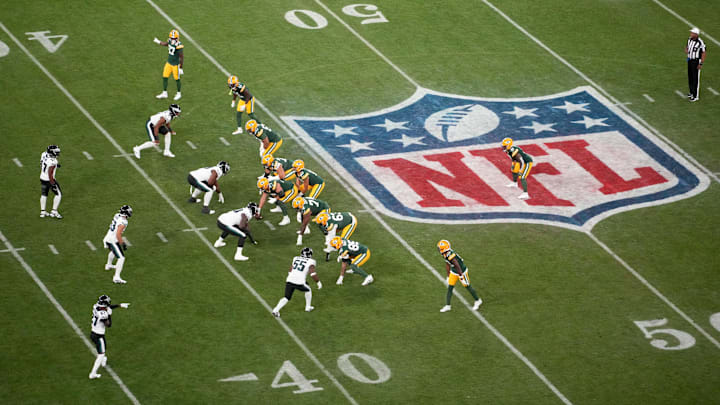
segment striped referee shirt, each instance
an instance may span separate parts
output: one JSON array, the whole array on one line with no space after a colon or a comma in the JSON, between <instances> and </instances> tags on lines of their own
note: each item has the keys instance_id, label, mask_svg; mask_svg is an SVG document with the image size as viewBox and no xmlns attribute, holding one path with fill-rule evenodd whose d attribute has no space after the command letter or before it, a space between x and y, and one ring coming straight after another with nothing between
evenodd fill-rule
<instances>
[{"instance_id":1,"label":"striped referee shirt","mask_svg":"<svg viewBox=\"0 0 720 405\"><path fill-rule=\"evenodd\" d=\"M689 38L687 44L688 59L692 60L693 59L700 59L705 51L705 45L703 41L698 37L697 39Z\"/></svg>"}]
</instances>

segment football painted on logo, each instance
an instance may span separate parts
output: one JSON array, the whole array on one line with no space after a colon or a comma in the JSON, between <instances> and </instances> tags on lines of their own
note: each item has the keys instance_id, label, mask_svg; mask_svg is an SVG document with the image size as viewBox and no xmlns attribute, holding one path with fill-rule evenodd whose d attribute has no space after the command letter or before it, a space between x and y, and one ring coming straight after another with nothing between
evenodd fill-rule
<instances>
[{"instance_id":1,"label":"football painted on logo","mask_svg":"<svg viewBox=\"0 0 720 405\"><path fill-rule=\"evenodd\" d=\"M432 114L425 122L425 129L433 136L442 141L455 142L481 136L490 132L498 127L500 120L498 116L491 110L479 104L470 104L449 108Z\"/></svg>"},{"instance_id":2,"label":"football painted on logo","mask_svg":"<svg viewBox=\"0 0 720 405\"><path fill-rule=\"evenodd\" d=\"M385 215L404 220L427 223L462 223L523 222L548 224L578 230L589 230L602 219L619 212L671 202L698 194L709 186L708 177L590 86L548 96L508 99L488 99L440 93L422 88L402 103L376 112L346 117L282 117L302 141L328 163L343 182L349 184ZM501 140L508 136L534 159L528 181L529 200L518 200L519 187L505 187L512 179L509 157L500 149Z\"/></svg>"}]
</instances>

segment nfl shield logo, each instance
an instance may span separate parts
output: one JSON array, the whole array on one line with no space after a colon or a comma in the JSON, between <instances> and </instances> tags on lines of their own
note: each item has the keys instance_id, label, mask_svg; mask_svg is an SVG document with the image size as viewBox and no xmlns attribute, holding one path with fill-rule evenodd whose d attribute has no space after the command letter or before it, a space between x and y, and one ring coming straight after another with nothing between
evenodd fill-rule
<instances>
[{"instance_id":1,"label":"nfl shield logo","mask_svg":"<svg viewBox=\"0 0 720 405\"><path fill-rule=\"evenodd\" d=\"M447 223L520 222L541 223L588 231L601 219L622 211L670 202L697 194L708 187L710 179L590 87L580 87L567 92L543 97L515 99L492 99L460 96L419 89L412 97L398 105L372 113L342 117L283 117L284 121L347 182L368 198L378 210L392 217L419 222ZM501 150L500 141L509 137L535 160L528 182L529 200L518 200L519 188L503 188L512 178L508 156Z\"/></svg>"}]
</instances>

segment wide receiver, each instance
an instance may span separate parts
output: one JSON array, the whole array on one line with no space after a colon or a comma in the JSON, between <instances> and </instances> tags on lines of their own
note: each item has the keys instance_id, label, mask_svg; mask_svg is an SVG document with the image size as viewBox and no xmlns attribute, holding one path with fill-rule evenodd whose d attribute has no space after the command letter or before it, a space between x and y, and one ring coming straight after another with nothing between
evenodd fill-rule
<instances>
[{"instance_id":1,"label":"wide receiver","mask_svg":"<svg viewBox=\"0 0 720 405\"><path fill-rule=\"evenodd\" d=\"M305 294L305 312L311 312L315 308L311 305L312 297L312 291L307 284L307 275L309 274L316 283L318 289L322 289L322 284L317 275L316 270L316 262L312 257L313 253L312 249L306 247L301 250L300 256L294 257L286 279L285 292L284 297L280 299L276 306L272 310L272 315L276 317L280 317L280 310L290 301L295 290L303 291Z\"/></svg>"},{"instance_id":2,"label":"wide receiver","mask_svg":"<svg viewBox=\"0 0 720 405\"><path fill-rule=\"evenodd\" d=\"M447 280L448 289L446 297L446 305L441 308L440 312L447 312L451 310L451 300L454 287L459 279L463 286L468 290L474 299L473 310L477 310L482 303L482 299L477 294L473 287L470 285L469 272L461 256L452 249L449 241L443 239L437 243L437 247L444 259L446 264Z\"/></svg>"},{"instance_id":3,"label":"wide receiver","mask_svg":"<svg viewBox=\"0 0 720 405\"><path fill-rule=\"evenodd\" d=\"M46 150L41 155L41 171L40 175L41 191L40 204L41 210L40 217L50 217L62 219L62 215L57 211L62 198L62 191L55 177L57 170L60 166L58 160L61 150L57 145L49 145ZM46 209L48 191L52 191L55 195L53 199L52 210L48 215Z\"/></svg>"},{"instance_id":4,"label":"wide receiver","mask_svg":"<svg viewBox=\"0 0 720 405\"><path fill-rule=\"evenodd\" d=\"M342 262L340 275L335 284L342 285L347 266L351 268L347 271L364 277L362 286L366 286L374 281L374 277L366 272L359 267L365 264L370 257L370 251L368 247L357 242L338 237L331 239L331 246L339 251L337 260Z\"/></svg>"},{"instance_id":5,"label":"wide receiver","mask_svg":"<svg viewBox=\"0 0 720 405\"><path fill-rule=\"evenodd\" d=\"M203 200L203 207L201 212L207 214L212 214L216 211L208 209L214 191L219 194L218 200L221 204L224 203L224 197L219 187L218 180L230 170L230 165L224 161L220 161L216 166L200 168L189 173L187 179L190 186L191 197L187 201L191 203L196 203L201 201L198 197L200 193L205 192Z\"/></svg>"},{"instance_id":6,"label":"wide receiver","mask_svg":"<svg viewBox=\"0 0 720 405\"><path fill-rule=\"evenodd\" d=\"M100 366L105 367L107 364L106 350L107 348L105 336L107 328L111 327L112 323L111 315L113 309L120 307L126 309L129 307L130 303L122 303L118 305L110 305L111 300L109 296L105 295L101 295L98 299L97 303L93 305L91 325L91 332L90 337L95 346L98 353L88 379L96 379L102 377L97 372Z\"/></svg>"},{"instance_id":7,"label":"wide receiver","mask_svg":"<svg viewBox=\"0 0 720 405\"><path fill-rule=\"evenodd\" d=\"M507 184L506 187L511 188L516 187L518 178L519 177L523 189L523 193L518 198L522 200L529 199L530 197L528 193L527 178L532 168L533 162L533 158L517 146L513 146L513 140L510 138L506 138L502 140L502 149L511 158L511 169L513 180L513 182Z\"/></svg>"},{"instance_id":8,"label":"wide receiver","mask_svg":"<svg viewBox=\"0 0 720 405\"><path fill-rule=\"evenodd\" d=\"M159 99L164 99L168 97L167 90L169 77L171 73L176 82L177 90L174 100L179 100L181 97L181 82L180 77L183 73L184 56L183 52L184 46L179 39L180 35L178 30L174 29L169 33L169 37L167 42L154 38L153 42L157 44L168 48L168 59L163 69L163 92L155 97Z\"/></svg>"},{"instance_id":9,"label":"wide receiver","mask_svg":"<svg viewBox=\"0 0 720 405\"><path fill-rule=\"evenodd\" d=\"M112 281L117 284L124 284L127 282L120 277L125 261L124 251L127 250L127 245L123 238L123 234L128 225L128 218L132 216L133 210L129 205L123 205L114 216L107 232L103 240L103 244L109 251L105 270L115 269L115 273ZM113 265L114 258L118 261Z\"/></svg>"},{"instance_id":10,"label":"wide receiver","mask_svg":"<svg viewBox=\"0 0 720 405\"><path fill-rule=\"evenodd\" d=\"M240 98L237 104L236 112L237 130L232 133L233 135L242 134L243 130L242 119L242 113L246 112L251 119L255 120L254 109L254 105L255 99L249 91L244 83L239 82L238 78L234 75L229 77L227 83L233 98L231 104L231 108L235 108L236 99Z\"/></svg>"}]
</instances>

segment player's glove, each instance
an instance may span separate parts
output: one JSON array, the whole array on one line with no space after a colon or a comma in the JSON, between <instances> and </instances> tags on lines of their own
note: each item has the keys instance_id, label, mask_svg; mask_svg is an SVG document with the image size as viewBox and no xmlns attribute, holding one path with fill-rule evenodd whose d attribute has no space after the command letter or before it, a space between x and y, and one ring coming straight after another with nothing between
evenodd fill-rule
<instances>
[{"instance_id":1,"label":"player's glove","mask_svg":"<svg viewBox=\"0 0 720 405\"><path fill-rule=\"evenodd\" d=\"M124 243L120 243L122 244L120 245L124 252L125 251L127 250L127 243L123 242Z\"/></svg>"},{"instance_id":2,"label":"player's glove","mask_svg":"<svg viewBox=\"0 0 720 405\"><path fill-rule=\"evenodd\" d=\"M183 75L184 73L183 68L179 68L179 75Z\"/></svg>"},{"instance_id":3,"label":"player's glove","mask_svg":"<svg viewBox=\"0 0 720 405\"><path fill-rule=\"evenodd\" d=\"M162 42L157 38L155 37L153 40L154 43L159 44Z\"/></svg>"},{"instance_id":4,"label":"player's glove","mask_svg":"<svg viewBox=\"0 0 720 405\"><path fill-rule=\"evenodd\" d=\"M337 260L337 261L339 264L342 260L342 256L338 255Z\"/></svg>"},{"instance_id":5,"label":"player's glove","mask_svg":"<svg viewBox=\"0 0 720 405\"><path fill-rule=\"evenodd\" d=\"M323 282L319 281L317 283L317 287L318 291L320 289L322 289L322 283Z\"/></svg>"},{"instance_id":6,"label":"player's glove","mask_svg":"<svg viewBox=\"0 0 720 405\"><path fill-rule=\"evenodd\" d=\"M218 200L221 204L225 204L223 203L225 202L223 193L221 193L223 192L219 193Z\"/></svg>"},{"instance_id":7,"label":"player's glove","mask_svg":"<svg viewBox=\"0 0 720 405\"><path fill-rule=\"evenodd\" d=\"M120 307L123 308L127 309L129 307L130 303L122 303L121 302Z\"/></svg>"},{"instance_id":8,"label":"player's glove","mask_svg":"<svg viewBox=\"0 0 720 405\"><path fill-rule=\"evenodd\" d=\"M231 108L234 108L236 103L234 99L231 103Z\"/></svg>"},{"instance_id":9,"label":"player's glove","mask_svg":"<svg viewBox=\"0 0 720 405\"><path fill-rule=\"evenodd\" d=\"M336 283L336 285L341 285L343 284L343 280L344 276L342 275L340 275L337 280Z\"/></svg>"}]
</instances>

